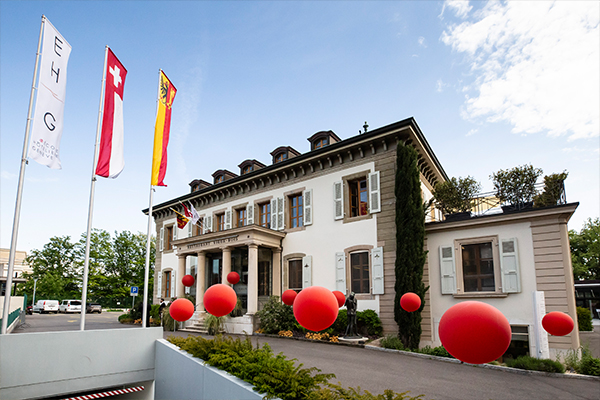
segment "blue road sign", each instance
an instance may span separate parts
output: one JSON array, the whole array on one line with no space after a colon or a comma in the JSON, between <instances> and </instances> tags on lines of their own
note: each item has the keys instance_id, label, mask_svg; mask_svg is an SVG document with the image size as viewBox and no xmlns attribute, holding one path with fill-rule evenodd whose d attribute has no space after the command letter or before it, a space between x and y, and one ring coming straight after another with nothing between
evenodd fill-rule
<instances>
[{"instance_id":1,"label":"blue road sign","mask_svg":"<svg viewBox=\"0 0 600 400\"><path fill-rule=\"evenodd\" d=\"M131 287L130 291L130 295L133 296L137 296L138 294L139 288L135 286L134 286L132 287Z\"/></svg>"}]
</instances>

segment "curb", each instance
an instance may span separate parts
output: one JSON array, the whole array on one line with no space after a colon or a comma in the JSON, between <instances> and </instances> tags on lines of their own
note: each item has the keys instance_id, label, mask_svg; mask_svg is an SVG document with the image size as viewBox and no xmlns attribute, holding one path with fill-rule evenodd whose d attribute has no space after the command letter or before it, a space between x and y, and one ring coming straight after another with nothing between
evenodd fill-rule
<instances>
[{"instance_id":1,"label":"curb","mask_svg":"<svg viewBox=\"0 0 600 400\"><path fill-rule=\"evenodd\" d=\"M555 378L574 379L593 381L600 382L600 377L568 373L554 373L538 371L527 370L508 367L489 364L473 364L465 363L457 359L444 357L435 356L419 353L410 352L399 350L384 348L371 345L365 345L364 348L370 350L389 352L418 358L427 359L457 364L463 364L469 366L488 369L496 370L509 373L524 375L543 376Z\"/></svg>"},{"instance_id":2,"label":"curb","mask_svg":"<svg viewBox=\"0 0 600 400\"><path fill-rule=\"evenodd\" d=\"M337 342L323 341L319 340L307 339L303 337L288 337L271 334L253 333L252 337L253 336L262 337L276 338L285 339L289 339L308 342L313 343L319 343L333 345L338 345L351 347L364 348L369 345L362 343L357 343Z\"/></svg>"}]
</instances>

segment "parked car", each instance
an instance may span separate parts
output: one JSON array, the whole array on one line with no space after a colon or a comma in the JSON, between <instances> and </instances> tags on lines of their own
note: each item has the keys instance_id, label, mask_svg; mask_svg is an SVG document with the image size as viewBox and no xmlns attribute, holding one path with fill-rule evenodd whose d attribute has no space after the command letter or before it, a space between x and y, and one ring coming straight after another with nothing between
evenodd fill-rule
<instances>
[{"instance_id":1,"label":"parked car","mask_svg":"<svg viewBox=\"0 0 600 400\"><path fill-rule=\"evenodd\" d=\"M41 314L46 313L55 312L53 313L58 313L59 311L59 301L55 300L40 300L36 302L36 303L33 307L33 312L37 312Z\"/></svg>"},{"instance_id":2,"label":"parked car","mask_svg":"<svg viewBox=\"0 0 600 400\"><path fill-rule=\"evenodd\" d=\"M96 312L100 314L102 311L102 307L100 304L94 303L87 303L86 309L86 313L92 313Z\"/></svg>"},{"instance_id":3,"label":"parked car","mask_svg":"<svg viewBox=\"0 0 600 400\"><path fill-rule=\"evenodd\" d=\"M59 312L66 313L81 313L81 301L79 300L63 300L59 307Z\"/></svg>"}]
</instances>

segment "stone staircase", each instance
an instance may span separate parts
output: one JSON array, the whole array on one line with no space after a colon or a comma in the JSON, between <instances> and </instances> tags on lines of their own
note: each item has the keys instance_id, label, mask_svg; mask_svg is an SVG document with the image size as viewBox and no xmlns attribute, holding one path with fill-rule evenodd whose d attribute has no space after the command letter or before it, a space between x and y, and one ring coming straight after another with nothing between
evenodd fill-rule
<instances>
[{"instance_id":1,"label":"stone staircase","mask_svg":"<svg viewBox=\"0 0 600 400\"><path fill-rule=\"evenodd\" d=\"M179 331L184 332L203 334L208 334L208 331L205 325L205 321L204 318L199 318L195 320L193 324L182 329L179 329Z\"/></svg>"}]
</instances>

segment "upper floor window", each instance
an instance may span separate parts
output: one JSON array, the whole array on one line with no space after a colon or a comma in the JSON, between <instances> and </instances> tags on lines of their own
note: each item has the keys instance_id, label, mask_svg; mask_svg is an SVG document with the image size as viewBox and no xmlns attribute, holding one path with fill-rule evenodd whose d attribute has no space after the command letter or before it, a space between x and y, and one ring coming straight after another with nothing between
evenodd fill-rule
<instances>
[{"instance_id":1,"label":"upper floor window","mask_svg":"<svg viewBox=\"0 0 600 400\"><path fill-rule=\"evenodd\" d=\"M366 177L354 180L348 182L349 188L351 217L362 216L368 214L368 200L367 185L367 181Z\"/></svg>"},{"instance_id":2,"label":"upper floor window","mask_svg":"<svg viewBox=\"0 0 600 400\"><path fill-rule=\"evenodd\" d=\"M287 160L288 156L286 152L278 154L275 158L275 163L281 162Z\"/></svg>"},{"instance_id":3,"label":"upper floor window","mask_svg":"<svg viewBox=\"0 0 600 400\"><path fill-rule=\"evenodd\" d=\"M164 244L163 249L166 250L172 250L173 248L172 243L174 232L174 225L170 225L165 227L164 234Z\"/></svg>"},{"instance_id":4,"label":"upper floor window","mask_svg":"<svg viewBox=\"0 0 600 400\"><path fill-rule=\"evenodd\" d=\"M289 227L294 228L303 226L303 197L301 193L293 195L288 198L289 202Z\"/></svg>"},{"instance_id":5,"label":"upper floor window","mask_svg":"<svg viewBox=\"0 0 600 400\"><path fill-rule=\"evenodd\" d=\"M246 174L253 171L253 167L252 165L249 165L245 166L242 170L242 174Z\"/></svg>"},{"instance_id":6,"label":"upper floor window","mask_svg":"<svg viewBox=\"0 0 600 400\"><path fill-rule=\"evenodd\" d=\"M366 171L343 177L341 181L334 182L333 190L334 202L334 219L338 220L342 219L346 222L352 221L353 218L364 217L374 213L381 212L380 175L379 171L372 173Z\"/></svg>"},{"instance_id":7,"label":"upper floor window","mask_svg":"<svg viewBox=\"0 0 600 400\"><path fill-rule=\"evenodd\" d=\"M271 206L270 202L266 202L268 203L259 204L259 225L260 225L264 227L270 228L271 214Z\"/></svg>"},{"instance_id":8,"label":"upper floor window","mask_svg":"<svg viewBox=\"0 0 600 400\"><path fill-rule=\"evenodd\" d=\"M222 175L218 175L220 176L215 177L215 184L220 183L224 181L224 176Z\"/></svg>"},{"instance_id":9,"label":"upper floor window","mask_svg":"<svg viewBox=\"0 0 600 400\"><path fill-rule=\"evenodd\" d=\"M247 212L246 208L244 208L236 210L237 214L237 227L242 227L247 225Z\"/></svg>"},{"instance_id":10,"label":"upper floor window","mask_svg":"<svg viewBox=\"0 0 600 400\"><path fill-rule=\"evenodd\" d=\"M215 214L216 222L216 227L215 231L224 231L225 229L225 213Z\"/></svg>"},{"instance_id":11,"label":"upper floor window","mask_svg":"<svg viewBox=\"0 0 600 400\"><path fill-rule=\"evenodd\" d=\"M318 149L327 146L329 143L329 139L328 137L324 137L315 141L313 144L313 149Z\"/></svg>"}]
</instances>

